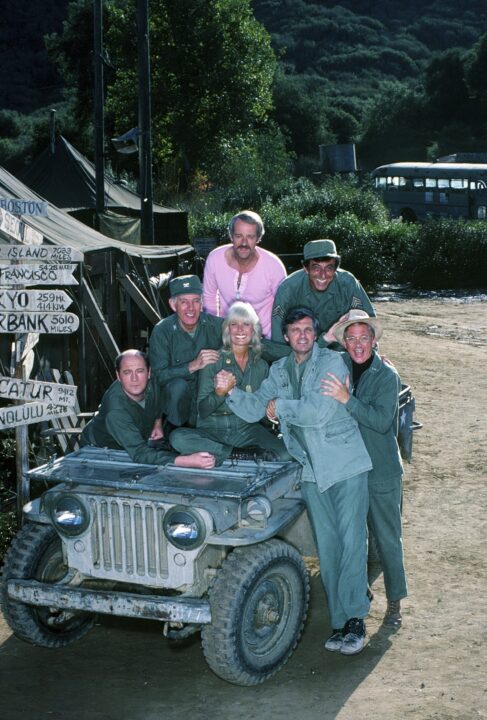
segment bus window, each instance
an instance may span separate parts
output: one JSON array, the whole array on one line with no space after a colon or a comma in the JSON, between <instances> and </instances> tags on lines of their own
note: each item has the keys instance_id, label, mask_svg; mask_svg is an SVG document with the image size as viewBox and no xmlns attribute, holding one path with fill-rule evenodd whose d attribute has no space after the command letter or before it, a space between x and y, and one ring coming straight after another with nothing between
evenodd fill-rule
<instances>
[{"instance_id":1,"label":"bus window","mask_svg":"<svg viewBox=\"0 0 487 720\"><path fill-rule=\"evenodd\" d=\"M412 184L413 182L413 188L418 189L423 189L424 187L424 179L422 178L413 178Z\"/></svg>"},{"instance_id":2,"label":"bus window","mask_svg":"<svg viewBox=\"0 0 487 720\"><path fill-rule=\"evenodd\" d=\"M437 186L437 182L435 178L426 178L425 181L426 188L436 188Z\"/></svg>"},{"instance_id":3,"label":"bus window","mask_svg":"<svg viewBox=\"0 0 487 720\"><path fill-rule=\"evenodd\" d=\"M442 189L449 188L450 184L450 183L449 179L445 178L438 178L437 182L439 190L440 189Z\"/></svg>"},{"instance_id":4,"label":"bus window","mask_svg":"<svg viewBox=\"0 0 487 720\"><path fill-rule=\"evenodd\" d=\"M387 180L385 176L379 176L381 177L376 177L375 181L375 185L377 189L385 189L386 187Z\"/></svg>"},{"instance_id":5,"label":"bus window","mask_svg":"<svg viewBox=\"0 0 487 720\"><path fill-rule=\"evenodd\" d=\"M452 189L463 190L468 188L468 181L467 179L459 178L452 178L451 181L451 187Z\"/></svg>"}]
</instances>

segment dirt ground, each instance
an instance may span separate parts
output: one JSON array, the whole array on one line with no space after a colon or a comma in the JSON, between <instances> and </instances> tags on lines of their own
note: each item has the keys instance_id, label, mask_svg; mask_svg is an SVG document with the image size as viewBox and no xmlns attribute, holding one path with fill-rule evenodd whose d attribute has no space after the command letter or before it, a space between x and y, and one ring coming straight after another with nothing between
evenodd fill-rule
<instances>
[{"instance_id":1,"label":"dirt ground","mask_svg":"<svg viewBox=\"0 0 487 720\"><path fill-rule=\"evenodd\" d=\"M487 607L486 559L487 457L487 296L469 301L424 299L377 302L377 308L386 328L380 349L395 363L404 381L412 386L416 400L416 418L425 425L415 436L413 461L406 469L404 517L404 533L410 596L404 603L403 629L395 633L381 627L385 604L381 575L372 582L375 596L368 622L368 644L360 655L350 658L325 652L322 644L329 630L324 596L317 576L312 579L312 606L301 643L284 669L267 683L253 688L234 687L219 679L207 668L197 639L176 650L168 647L159 624L104 618L94 631L75 646L55 651L32 647L16 639L0 619L0 714L3 720L154 720L159 717L168 720L250 720L260 718L319 720L471 720L487 717L486 647Z\"/></svg>"}]
</instances>

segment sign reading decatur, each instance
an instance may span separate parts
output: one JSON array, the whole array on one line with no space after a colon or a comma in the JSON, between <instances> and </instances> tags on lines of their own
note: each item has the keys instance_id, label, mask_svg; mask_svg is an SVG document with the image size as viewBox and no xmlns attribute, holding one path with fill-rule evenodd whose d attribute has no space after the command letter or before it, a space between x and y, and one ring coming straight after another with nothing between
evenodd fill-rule
<instances>
[{"instance_id":1,"label":"sign reading decatur","mask_svg":"<svg viewBox=\"0 0 487 720\"><path fill-rule=\"evenodd\" d=\"M11 311L35 311L58 312L66 310L72 302L72 300L67 293L62 290L12 290L0 289L0 312Z\"/></svg>"},{"instance_id":2,"label":"sign reading decatur","mask_svg":"<svg viewBox=\"0 0 487 720\"><path fill-rule=\"evenodd\" d=\"M0 246L0 260L13 260L17 261L28 260L53 261L58 263L81 262L84 256L82 252L74 248L66 246L46 245L12 245L4 244Z\"/></svg>"},{"instance_id":3,"label":"sign reading decatur","mask_svg":"<svg viewBox=\"0 0 487 720\"><path fill-rule=\"evenodd\" d=\"M53 403L29 403L21 405L9 406L0 409L0 430L6 429L22 425L36 423L70 415L73 411L71 407L66 406Z\"/></svg>"},{"instance_id":4,"label":"sign reading decatur","mask_svg":"<svg viewBox=\"0 0 487 720\"><path fill-rule=\"evenodd\" d=\"M48 403L73 407L76 402L76 386L41 381L25 380L4 376L0 376L0 397L17 400L37 401L43 403Z\"/></svg>"},{"instance_id":5,"label":"sign reading decatur","mask_svg":"<svg viewBox=\"0 0 487 720\"><path fill-rule=\"evenodd\" d=\"M32 312L0 312L0 333L29 333L52 334L70 334L77 330L79 326L79 317L73 313L54 313Z\"/></svg>"},{"instance_id":6,"label":"sign reading decatur","mask_svg":"<svg viewBox=\"0 0 487 720\"><path fill-rule=\"evenodd\" d=\"M0 285L77 285L78 283L72 274L76 268L75 264L56 265L52 264L41 264L33 263L29 265L7 265L0 263Z\"/></svg>"}]
</instances>

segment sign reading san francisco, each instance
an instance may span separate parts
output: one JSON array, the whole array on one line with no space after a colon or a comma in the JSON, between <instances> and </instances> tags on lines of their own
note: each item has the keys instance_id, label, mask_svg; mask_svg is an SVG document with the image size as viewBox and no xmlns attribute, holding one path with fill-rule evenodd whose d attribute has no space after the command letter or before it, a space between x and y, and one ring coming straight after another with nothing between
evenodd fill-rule
<instances>
[{"instance_id":1,"label":"sign reading san francisco","mask_svg":"<svg viewBox=\"0 0 487 720\"><path fill-rule=\"evenodd\" d=\"M29 265L12 265L0 264L0 285L77 285L78 283L72 274L77 266L74 264L56 265L52 264L41 264L33 263Z\"/></svg>"},{"instance_id":2,"label":"sign reading san francisco","mask_svg":"<svg viewBox=\"0 0 487 720\"><path fill-rule=\"evenodd\" d=\"M79 317L73 313L16 312L0 312L0 333L30 333L53 334L67 334L75 332L79 326Z\"/></svg>"},{"instance_id":3,"label":"sign reading san francisco","mask_svg":"<svg viewBox=\"0 0 487 720\"><path fill-rule=\"evenodd\" d=\"M73 411L71 407L66 406L53 403L28 403L23 405L9 406L0 409L0 430L6 429L26 424L36 423L70 415Z\"/></svg>"},{"instance_id":4,"label":"sign reading san francisco","mask_svg":"<svg viewBox=\"0 0 487 720\"><path fill-rule=\"evenodd\" d=\"M6 376L0 376L0 397L17 400L37 401L43 403L54 403L55 405L74 406L76 402L76 386L57 383L52 383L41 381L27 380L23 380Z\"/></svg>"}]
</instances>

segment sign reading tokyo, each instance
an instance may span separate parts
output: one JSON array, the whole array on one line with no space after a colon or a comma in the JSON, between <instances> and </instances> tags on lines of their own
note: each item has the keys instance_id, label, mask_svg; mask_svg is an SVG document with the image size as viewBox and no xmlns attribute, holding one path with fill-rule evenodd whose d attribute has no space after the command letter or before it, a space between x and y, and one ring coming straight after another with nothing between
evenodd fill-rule
<instances>
[{"instance_id":1,"label":"sign reading tokyo","mask_svg":"<svg viewBox=\"0 0 487 720\"><path fill-rule=\"evenodd\" d=\"M43 403L52 403L71 407L75 405L76 401L76 386L57 383L52 383L41 381L25 380L4 376L0 376L0 397L17 400L37 401Z\"/></svg>"},{"instance_id":2,"label":"sign reading tokyo","mask_svg":"<svg viewBox=\"0 0 487 720\"><path fill-rule=\"evenodd\" d=\"M0 289L0 312L13 311L33 311L58 312L66 310L73 301L64 290L12 290Z\"/></svg>"},{"instance_id":3,"label":"sign reading tokyo","mask_svg":"<svg viewBox=\"0 0 487 720\"><path fill-rule=\"evenodd\" d=\"M41 201L29 199L5 198L0 198L0 209L4 210L10 213L18 215L30 215L47 217L48 213L48 205L47 201Z\"/></svg>"},{"instance_id":4,"label":"sign reading tokyo","mask_svg":"<svg viewBox=\"0 0 487 720\"><path fill-rule=\"evenodd\" d=\"M73 313L14 312L0 312L0 333L14 333L18 334L25 333L56 334L69 334L75 332L79 326L79 317Z\"/></svg>"}]
</instances>

